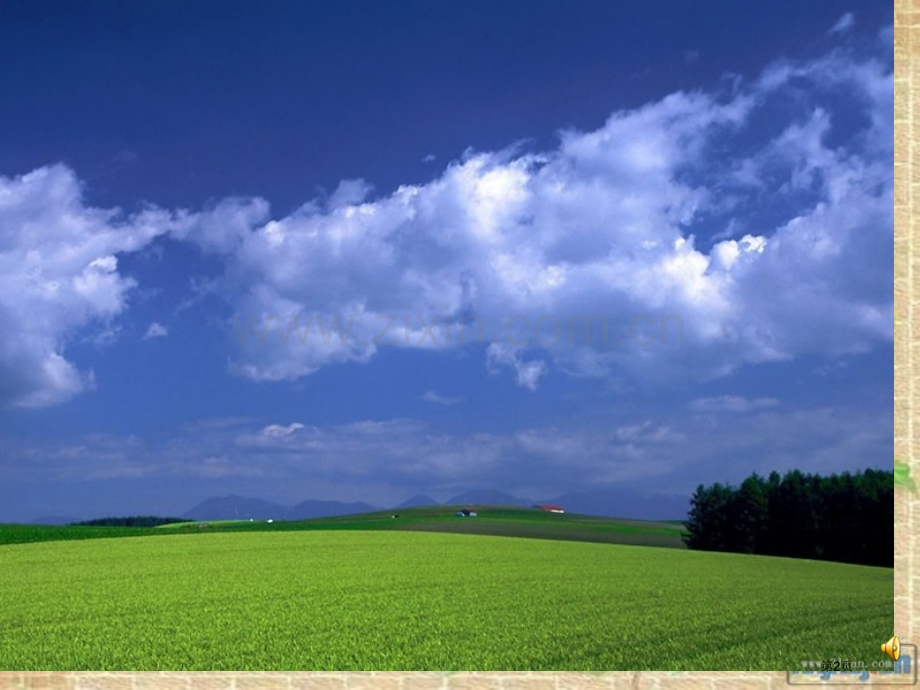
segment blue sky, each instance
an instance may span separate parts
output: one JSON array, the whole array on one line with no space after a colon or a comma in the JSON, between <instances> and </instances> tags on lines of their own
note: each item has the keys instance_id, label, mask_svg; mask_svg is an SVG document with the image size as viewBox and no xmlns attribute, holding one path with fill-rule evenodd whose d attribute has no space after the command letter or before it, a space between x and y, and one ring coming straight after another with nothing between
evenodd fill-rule
<instances>
[{"instance_id":1,"label":"blue sky","mask_svg":"<svg viewBox=\"0 0 920 690\"><path fill-rule=\"evenodd\" d=\"M9 95L0 118L0 312L0 520L182 512L208 496L236 493L289 504L311 497L395 504L420 491L441 499L473 487L545 499L570 491L604 490L690 494L696 485L797 467L817 473L890 466L892 455L893 272L892 9L878 2L675 3L448 2L66 4L0 3L0 92ZM481 318L482 338L471 325L459 344L457 321ZM336 318L348 336L318 332ZM305 333L283 335L292 319Z\"/></svg>"}]
</instances>

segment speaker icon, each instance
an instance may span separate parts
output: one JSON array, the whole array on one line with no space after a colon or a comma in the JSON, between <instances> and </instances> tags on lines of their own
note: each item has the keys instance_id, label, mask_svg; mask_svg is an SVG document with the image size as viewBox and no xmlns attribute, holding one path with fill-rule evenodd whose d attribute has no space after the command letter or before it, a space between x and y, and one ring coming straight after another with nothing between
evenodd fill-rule
<instances>
[{"instance_id":1,"label":"speaker icon","mask_svg":"<svg viewBox=\"0 0 920 690\"><path fill-rule=\"evenodd\" d=\"M881 651L889 656L892 660L897 661L900 655L901 642L897 636L893 636L887 643L881 645Z\"/></svg>"}]
</instances>

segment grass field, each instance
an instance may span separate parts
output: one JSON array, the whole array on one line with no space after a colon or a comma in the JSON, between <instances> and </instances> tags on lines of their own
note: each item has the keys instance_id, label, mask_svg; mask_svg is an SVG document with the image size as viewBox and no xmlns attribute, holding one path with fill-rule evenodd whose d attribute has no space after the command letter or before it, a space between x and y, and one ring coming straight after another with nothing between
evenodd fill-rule
<instances>
[{"instance_id":1,"label":"grass field","mask_svg":"<svg viewBox=\"0 0 920 690\"><path fill-rule=\"evenodd\" d=\"M216 526L194 536L163 527L157 537L56 541L1 546L0 670L631 670L798 669L802 659L872 658L893 629L893 570L841 564L573 541L420 532L407 522L400 528L355 529L356 520L336 519L339 529L275 529L249 532L256 523Z\"/></svg>"},{"instance_id":2,"label":"grass field","mask_svg":"<svg viewBox=\"0 0 920 690\"><path fill-rule=\"evenodd\" d=\"M208 528L216 531L351 530L404 530L568 540L607 543L685 548L681 538L683 527L680 523L657 522L609 518L571 514L553 514L541 510L488 506L470 506L478 512L477 518L457 518L455 513L461 506L439 506L398 511L399 518L393 520L394 511L388 511L293 522L278 522L270 524L260 521L245 521L208 523ZM200 531L199 524L193 523L168 525L158 528L183 531Z\"/></svg>"},{"instance_id":3,"label":"grass field","mask_svg":"<svg viewBox=\"0 0 920 690\"><path fill-rule=\"evenodd\" d=\"M52 525L0 524L0 545L52 541L115 538L130 536L146 536L155 534L151 528L137 527L60 526Z\"/></svg>"},{"instance_id":4,"label":"grass field","mask_svg":"<svg viewBox=\"0 0 920 690\"><path fill-rule=\"evenodd\" d=\"M392 519L393 510L355 515L299 521L268 523L264 520L212 521L196 523L177 523L150 528L19 525L0 525L0 544L128 536L162 536L167 533L200 534L204 532L350 530L405 530L569 540L608 543L685 548L681 539L683 528L680 523L631 520L569 514L555 514L533 509L487 506L472 506L480 512L478 518L457 518L454 514L458 507L440 506L431 508L417 508L399 511L399 519Z\"/></svg>"}]
</instances>

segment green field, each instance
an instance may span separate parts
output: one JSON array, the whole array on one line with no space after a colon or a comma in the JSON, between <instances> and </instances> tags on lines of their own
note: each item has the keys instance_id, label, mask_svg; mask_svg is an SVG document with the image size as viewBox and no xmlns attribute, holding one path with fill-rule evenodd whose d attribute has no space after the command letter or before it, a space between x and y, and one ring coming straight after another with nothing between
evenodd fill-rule
<instances>
[{"instance_id":1,"label":"green field","mask_svg":"<svg viewBox=\"0 0 920 690\"><path fill-rule=\"evenodd\" d=\"M683 527L680 523L657 522L609 518L571 514L554 514L539 510L509 507L471 506L479 513L477 518L457 518L455 513L461 506L439 506L428 508L415 508L397 512L399 519L393 519L394 511L386 511L304 521L267 523L260 521L211 522L206 524L211 531L290 530L404 530L568 540L678 548L685 548L681 538ZM163 525L159 529L193 532L201 530L200 523Z\"/></svg>"},{"instance_id":2,"label":"green field","mask_svg":"<svg viewBox=\"0 0 920 690\"><path fill-rule=\"evenodd\" d=\"M685 548L681 538L684 529L680 523L617 519L573 514L552 514L540 510L490 506L473 506L480 514L475 518L457 518L454 514L458 507L440 506L429 508L416 508L399 511L399 519L392 519L393 510L337 517L288 522L284 521L269 523L263 520L212 521L192 523L175 523L153 528L11 525L0 525L0 544L23 543L58 540L132 536L162 536L167 533L196 534L219 532L260 531L396 530L423 531L568 540L678 548Z\"/></svg>"},{"instance_id":3,"label":"green field","mask_svg":"<svg viewBox=\"0 0 920 690\"><path fill-rule=\"evenodd\" d=\"M802 659L872 659L893 630L893 570L853 565L544 538L530 539L419 531L424 514L395 526L402 519L341 518L307 523L227 523L194 530L178 527L146 530L152 536L10 544L0 547L0 670L665 670L797 670ZM636 535L625 528L656 530L667 528L612 520L606 529L565 516L579 534ZM500 517L455 520L464 530L495 529ZM527 519L508 515L506 529L526 530ZM544 537L548 522L538 515L530 521Z\"/></svg>"},{"instance_id":4,"label":"green field","mask_svg":"<svg viewBox=\"0 0 920 690\"><path fill-rule=\"evenodd\" d=\"M155 534L150 528L134 527L63 526L50 525L0 524L0 545L53 541L95 539L113 538L131 536L146 536Z\"/></svg>"}]
</instances>

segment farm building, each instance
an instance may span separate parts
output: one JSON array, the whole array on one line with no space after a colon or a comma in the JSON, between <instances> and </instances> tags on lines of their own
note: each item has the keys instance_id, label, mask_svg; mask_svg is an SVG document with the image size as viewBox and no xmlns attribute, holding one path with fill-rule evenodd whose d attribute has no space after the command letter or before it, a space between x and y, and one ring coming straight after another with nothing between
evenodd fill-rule
<instances>
[{"instance_id":1,"label":"farm building","mask_svg":"<svg viewBox=\"0 0 920 690\"><path fill-rule=\"evenodd\" d=\"M477 512L467 509L461 509L455 513L456 516L461 517L477 517Z\"/></svg>"},{"instance_id":2,"label":"farm building","mask_svg":"<svg viewBox=\"0 0 920 690\"><path fill-rule=\"evenodd\" d=\"M558 513L563 513L566 511L562 507L554 505L538 505L533 507L549 512Z\"/></svg>"}]
</instances>

